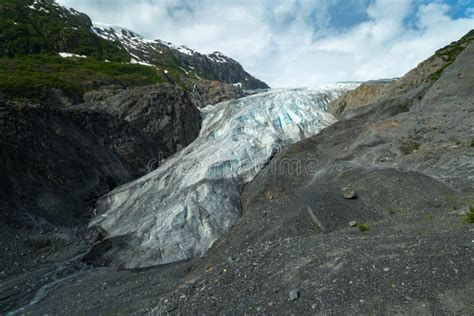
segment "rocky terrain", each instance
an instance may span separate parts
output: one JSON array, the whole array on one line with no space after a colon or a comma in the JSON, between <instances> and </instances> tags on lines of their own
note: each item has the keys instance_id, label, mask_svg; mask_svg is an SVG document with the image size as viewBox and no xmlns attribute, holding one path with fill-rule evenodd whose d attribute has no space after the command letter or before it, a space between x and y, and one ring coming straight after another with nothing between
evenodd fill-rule
<instances>
[{"instance_id":1,"label":"rocky terrain","mask_svg":"<svg viewBox=\"0 0 474 316\"><path fill-rule=\"evenodd\" d=\"M207 55L157 40L152 42L127 29L93 24L85 14L58 5L52 0L0 0L0 281L0 315L71 314L316 314L320 315L363 314L469 315L474 308L473 254L474 218L474 31L437 52L398 80L366 82L337 99L335 94L318 95L322 108L308 114L298 106L312 100L306 93L295 92L277 104L288 111L270 123L265 121L277 108L271 104L275 91L204 108L208 105L253 94L245 89L268 87L248 74L238 63L219 53ZM133 226L148 216L146 202L176 204L182 196L177 188L191 179L203 179L197 220L209 231L216 228L203 213L213 201L215 214L223 214L225 204L236 205L235 217L207 243L191 233L188 245L205 244L204 250L177 259L187 260L154 266L148 262L139 269L124 269L127 264L116 264L116 249L127 249L130 234L108 239L116 226L88 229L89 221L116 208L124 210L116 219L120 224L139 210L137 221L126 228L133 233L141 231ZM176 171L192 150L200 164L210 163L204 178L189 160L186 177L154 170L167 161ZM159 231L175 238L191 221L192 205ZM249 154L259 153L258 167L244 159L239 169L259 167L242 179L233 174L236 161L233 156L256 157ZM225 133L213 133L209 125L201 131L201 118L214 111L229 119L210 120ZM204 146L225 134L232 153ZM141 260L140 244L120 260L124 263ZM116 198L112 209L106 199L123 191L131 193L122 206ZM256 150L272 135L277 145L271 153ZM211 200L212 194L230 189L239 189L230 196L221 195L223 200ZM270 109L244 106L255 98ZM148 231L134 240L151 240L154 232ZM147 181L157 174L155 181L164 187L159 191ZM322 126L307 126L305 117ZM141 200L144 187L151 193ZM322 111L327 108L339 121ZM129 182L151 172L140 181ZM146 255L156 260L155 251ZM248 135L245 142L237 136Z\"/></svg>"},{"instance_id":2,"label":"rocky terrain","mask_svg":"<svg viewBox=\"0 0 474 316\"><path fill-rule=\"evenodd\" d=\"M242 213L237 225L218 239L205 257L146 269L120 270L110 267L86 268L76 261L67 261L72 252L86 251L87 239L83 244L64 241L53 245L33 239L34 251L47 254L43 260L66 263L72 276L50 287L38 303L26 307L20 311L35 314L119 314L142 313L171 314L373 314L432 314L467 315L473 308L473 232L472 221L474 210L473 127L474 46L471 33L460 41L437 53L434 58L443 58L443 54L457 50L450 63L427 71L415 69L394 83L379 100L351 111L345 111L341 120L316 135L279 151L253 181L246 185L241 195ZM30 263L17 259L20 264L2 274L2 310L9 310L28 305L37 286L46 283L40 275L58 275L58 264ZM8 241L12 246L27 237L11 234ZM55 231L55 238L65 238L61 231ZM60 260L50 259L54 253Z\"/></svg>"},{"instance_id":3,"label":"rocky terrain","mask_svg":"<svg viewBox=\"0 0 474 316\"><path fill-rule=\"evenodd\" d=\"M355 89L343 95L337 99L331 102L328 107L328 112L334 115L335 117L340 118L343 113L353 110L357 108L366 106L375 102L381 99L386 93L389 88L393 82L393 80L381 80L377 81L373 81L365 82Z\"/></svg>"},{"instance_id":4,"label":"rocky terrain","mask_svg":"<svg viewBox=\"0 0 474 316\"><path fill-rule=\"evenodd\" d=\"M374 310L379 314L469 314L473 307L470 297L474 293L473 272L473 228L465 220L466 214L473 211L474 148L472 144L474 127L472 118L474 111L474 46L471 33L452 47L464 46L439 76L433 77L431 72L424 72L425 63L394 84L398 87L380 101L346 114L347 118L325 129L319 134L292 146L275 157L264 171L244 189L242 196L243 214L238 224L215 244L206 259L195 265L193 270L179 288L161 298L154 311L160 313L172 312L178 314L215 312L227 314L238 313L262 313L371 314ZM418 77L414 84L413 74L422 73L428 78ZM307 169L308 162L315 162L314 168ZM285 161L297 162L288 167Z\"/></svg>"},{"instance_id":5,"label":"rocky terrain","mask_svg":"<svg viewBox=\"0 0 474 316\"><path fill-rule=\"evenodd\" d=\"M55 280L82 271L86 266L71 258L81 258L95 238L87 229L97 198L118 186L154 170L167 158L192 142L199 134L201 123L199 107L243 96L244 92L241 86L218 81L207 80L204 71L199 72L203 79L186 74L174 59L168 60L178 71L171 67L168 74L158 71L157 66L133 64L131 56L121 43L104 39L94 32L92 23L86 15L47 0L35 1L18 1L2 0L0 6L0 158L0 314L41 298ZM219 63L220 70L226 65Z\"/></svg>"}]
</instances>

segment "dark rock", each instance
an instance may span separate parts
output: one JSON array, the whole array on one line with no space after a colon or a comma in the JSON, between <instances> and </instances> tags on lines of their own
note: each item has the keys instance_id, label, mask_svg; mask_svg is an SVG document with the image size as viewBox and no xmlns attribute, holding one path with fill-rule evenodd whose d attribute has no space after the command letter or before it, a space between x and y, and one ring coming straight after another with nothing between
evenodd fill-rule
<instances>
[{"instance_id":1,"label":"dark rock","mask_svg":"<svg viewBox=\"0 0 474 316\"><path fill-rule=\"evenodd\" d=\"M61 110L44 107L35 107L24 104L11 104L1 110L0 116L7 118L0 128L0 171L2 175L0 183L0 222L41 222L41 218L57 223L71 224L89 216L90 203L88 197L92 194L98 196L109 191L107 179L111 178L118 183L122 183L132 178L124 163L112 150L99 146L92 136L68 118ZM56 133L61 129L61 134Z\"/></svg>"},{"instance_id":2,"label":"dark rock","mask_svg":"<svg viewBox=\"0 0 474 316\"><path fill-rule=\"evenodd\" d=\"M9 103L0 109L1 126L0 145L0 222L12 224L21 222L38 223L45 220L59 224L71 224L88 220L96 199L121 184L153 170L168 156L192 142L200 130L200 114L184 91L174 86L160 85L132 89L102 100L63 109L24 103Z\"/></svg>"},{"instance_id":3,"label":"dark rock","mask_svg":"<svg viewBox=\"0 0 474 316\"><path fill-rule=\"evenodd\" d=\"M225 101L240 98L245 96L243 89L238 86L217 81L203 80L196 81L190 80L183 80L183 83L187 86L189 91L191 91L190 95L192 100L195 105L199 107L203 107Z\"/></svg>"},{"instance_id":4,"label":"dark rock","mask_svg":"<svg viewBox=\"0 0 474 316\"><path fill-rule=\"evenodd\" d=\"M289 299L290 301L294 301L298 299L300 295L300 290L298 289L293 289L289 291Z\"/></svg>"},{"instance_id":5,"label":"dark rock","mask_svg":"<svg viewBox=\"0 0 474 316\"><path fill-rule=\"evenodd\" d=\"M82 111L88 109L97 112L103 112L109 114L118 119L130 129L139 130L148 141L157 140L164 144L167 148L169 153L173 153L186 146L194 140L199 133L201 120L199 110L195 108L189 97L184 90L172 85L153 85L137 88L129 89L100 101L92 101L70 110ZM124 153L130 150L126 147ZM114 148L118 147L120 152L120 144Z\"/></svg>"}]
</instances>

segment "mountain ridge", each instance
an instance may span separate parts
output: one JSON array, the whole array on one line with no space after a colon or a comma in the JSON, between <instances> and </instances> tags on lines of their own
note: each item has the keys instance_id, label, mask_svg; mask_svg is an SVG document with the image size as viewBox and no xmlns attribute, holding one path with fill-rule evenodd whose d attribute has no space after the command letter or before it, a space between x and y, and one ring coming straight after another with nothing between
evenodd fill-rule
<instances>
[{"instance_id":1,"label":"mountain ridge","mask_svg":"<svg viewBox=\"0 0 474 316\"><path fill-rule=\"evenodd\" d=\"M154 40L148 40L136 32L120 26L116 26L100 23L94 23L93 28L97 35L105 39L112 41L117 40L123 45L132 57L131 62L148 65L155 65L160 67L168 57L169 52L178 63L178 68L187 75L193 76L197 79L203 78L238 85L244 89L262 89L269 88L269 86L255 78L246 72L238 62L217 51L210 54L202 54L184 45L179 46L158 39ZM167 68L162 70L170 71Z\"/></svg>"},{"instance_id":2,"label":"mountain ridge","mask_svg":"<svg viewBox=\"0 0 474 316\"><path fill-rule=\"evenodd\" d=\"M238 89L269 88L266 84L248 74L239 63L220 54L203 55L193 50L187 50L180 46L168 45L161 41L146 41L136 33L122 28L113 29L94 24L87 15L60 5L53 0L0 0L0 71L6 74L0 78L0 94L4 94L7 98L40 100L46 103L61 103L58 99L67 100L68 105L82 103L84 93L112 84L119 84L126 88L166 82L180 86L191 92L194 84L206 81L217 81L235 86L236 94Z\"/></svg>"}]
</instances>

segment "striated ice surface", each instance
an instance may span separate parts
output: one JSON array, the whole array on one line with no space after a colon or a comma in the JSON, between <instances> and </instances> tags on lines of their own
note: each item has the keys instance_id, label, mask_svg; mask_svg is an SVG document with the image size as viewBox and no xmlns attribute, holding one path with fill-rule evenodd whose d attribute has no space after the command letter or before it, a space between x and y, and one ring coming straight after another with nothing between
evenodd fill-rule
<instances>
[{"instance_id":1,"label":"striated ice surface","mask_svg":"<svg viewBox=\"0 0 474 316\"><path fill-rule=\"evenodd\" d=\"M101 227L109 240L121 240L103 253L112 263L129 268L134 268L169 263L204 255L216 239L235 224L240 215L240 194L244 184L252 180L278 149L316 134L322 129L335 122L334 117L325 111L328 103L345 91L355 88L356 84L340 84L310 89L278 89L236 100L225 102L202 109L203 125L199 137L190 145L165 162L156 170L137 180L119 187L99 200L97 206L97 215L89 225Z\"/></svg>"}]
</instances>

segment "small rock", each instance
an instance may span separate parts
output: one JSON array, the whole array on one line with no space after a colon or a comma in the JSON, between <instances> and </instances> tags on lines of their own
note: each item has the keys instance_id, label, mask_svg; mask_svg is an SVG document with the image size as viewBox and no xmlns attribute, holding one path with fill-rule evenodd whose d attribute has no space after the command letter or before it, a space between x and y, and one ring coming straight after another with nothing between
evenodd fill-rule
<instances>
[{"instance_id":1,"label":"small rock","mask_svg":"<svg viewBox=\"0 0 474 316\"><path fill-rule=\"evenodd\" d=\"M316 310L317 306L317 304L313 303L311 306L312 311L313 310Z\"/></svg>"},{"instance_id":2,"label":"small rock","mask_svg":"<svg viewBox=\"0 0 474 316\"><path fill-rule=\"evenodd\" d=\"M289 299L290 301L294 301L298 299L300 295L300 293L299 289L293 289L289 291Z\"/></svg>"},{"instance_id":3,"label":"small rock","mask_svg":"<svg viewBox=\"0 0 474 316\"><path fill-rule=\"evenodd\" d=\"M345 199L354 199L356 197L356 193L355 192L352 188L348 187L343 187L342 190L341 190Z\"/></svg>"},{"instance_id":4,"label":"small rock","mask_svg":"<svg viewBox=\"0 0 474 316\"><path fill-rule=\"evenodd\" d=\"M349 224L350 227L356 227L357 225L357 221L353 220L355 221L350 221Z\"/></svg>"}]
</instances>

